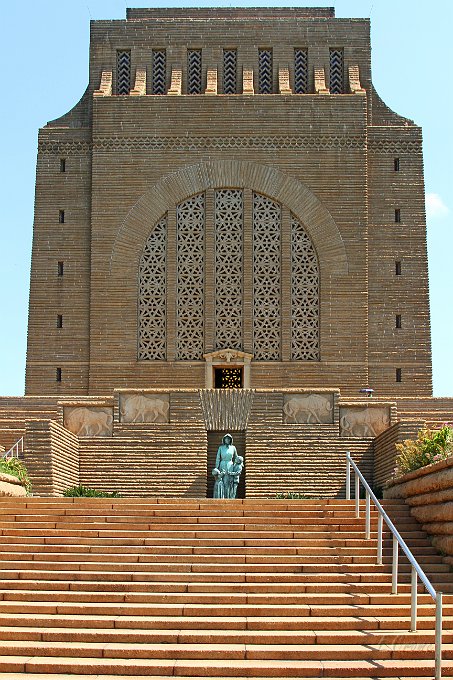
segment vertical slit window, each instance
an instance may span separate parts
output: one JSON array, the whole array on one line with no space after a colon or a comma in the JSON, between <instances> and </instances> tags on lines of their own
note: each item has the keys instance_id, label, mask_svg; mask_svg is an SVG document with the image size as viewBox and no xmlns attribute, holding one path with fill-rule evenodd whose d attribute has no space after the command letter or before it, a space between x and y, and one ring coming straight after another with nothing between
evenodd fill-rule
<instances>
[{"instance_id":1,"label":"vertical slit window","mask_svg":"<svg viewBox=\"0 0 453 680\"><path fill-rule=\"evenodd\" d=\"M128 95L131 88L131 55L130 51L117 51L117 95Z\"/></svg>"},{"instance_id":2,"label":"vertical slit window","mask_svg":"<svg viewBox=\"0 0 453 680\"><path fill-rule=\"evenodd\" d=\"M62 369L59 367L57 367L56 370L56 382L61 382L62 380Z\"/></svg>"},{"instance_id":3,"label":"vertical slit window","mask_svg":"<svg viewBox=\"0 0 453 680\"><path fill-rule=\"evenodd\" d=\"M260 49L258 53L258 94L271 94L273 91L273 66L272 49Z\"/></svg>"},{"instance_id":4,"label":"vertical slit window","mask_svg":"<svg viewBox=\"0 0 453 680\"><path fill-rule=\"evenodd\" d=\"M65 211L63 210L59 210L59 223L61 224L65 223Z\"/></svg>"},{"instance_id":5,"label":"vertical slit window","mask_svg":"<svg viewBox=\"0 0 453 680\"><path fill-rule=\"evenodd\" d=\"M396 368L396 382L402 382L402 369L400 368Z\"/></svg>"},{"instance_id":6,"label":"vertical slit window","mask_svg":"<svg viewBox=\"0 0 453 680\"><path fill-rule=\"evenodd\" d=\"M188 58L187 81L188 81L187 90L188 94L202 94L202 51L198 49L192 49L188 51Z\"/></svg>"},{"instance_id":7,"label":"vertical slit window","mask_svg":"<svg viewBox=\"0 0 453 680\"><path fill-rule=\"evenodd\" d=\"M401 210L399 209L395 209L395 223L400 223L401 221Z\"/></svg>"},{"instance_id":8,"label":"vertical slit window","mask_svg":"<svg viewBox=\"0 0 453 680\"><path fill-rule=\"evenodd\" d=\"M402 318L401 314L397 314L395 318L395 326L397 329L401 329L402 327Z\"/></svg>"},{"instance_id":9,"label":"vertical slit window","mask_svg":"<svg viewBox=\"0 0 453 680\"><path fill-rule=\"evenodd\" d=\"M57 267L58 276L61 277L63 276L64 272L64 265L63 261L59 261Z\"/></svg>"},{"instance_id":10,"label":"vertical slit window","mask_svg":"<svg viewBox=\"0 0 453 680\"><path fill-rule=\"evenodd\" d=\"M233 49L223 49L223 94L237 94L237 50Z\"/></svg>"},{"instance_id":11,"label":"vertical slit window","mask_svg":"<svg viewBox=\"0 0 453 680\"><path fill-rule=\"evenodd\" d=\"M398 158L394 158L394 171L399 171L400 169L400 159Z\"/></svg>"},{"instance_id":12,"label":"vertical slit window","mask_svg":"<svg viewBox=\"0 0 453 680\"><path fill-rule=\"evenodd\" d=\"M402 273L401 261L395 261L395 275L400 276Z\"/></svg>"},{"instance_id":13,"label":"vertical slit window","mask_svg":"<svg viewBox=\"0 0 453 680\"><path fill-rule=\"evenodd\" d=\"M61 158L60 161L60 172L64 173L65 171L66 173L66 160L65 158Z\"/></svg>"},{"instance_id":14,"label":"vertical slit window","mask_svg":"<svg viewBox=\"0 0 453 680\"><path fill-rule=\"evenodd\" d=\"M58 314L57 317L57 328L63 328L63 316L60 314Z\"/></svg>"},{"instance_id":15,"label":"vertical slit window","mask_svg":"<svg viewBox=\"0 0 453 680\"><path fill-rule=\"evenodd\" d=\"M305 49L295 49L294 54L294 90L295 94L304 94L308 93L308 51Z\"/></svg>"},{"instance_id":16,"label":"vertical slit window","mask_svg":"<svg viewBox=\"0 0 453 680\"><path fill-rule=\"evenodd\" d=\"M343 49L338 49L330 49L330 74L329 85L331 94L340 94L344 93L344 62Z\"/></svg>"},{"instance_id":17,"label":"vertical slit window","mask_svg":"<svg viewBox=\"0 0 453 680\"><path fill-rule=\"evenodd\" d=\"M156 95L165 95L167 91L166 80L166 50L162 49L163 50L153 50L152 55L152 81L151 94Z\"/></svg>"}]
</instances>

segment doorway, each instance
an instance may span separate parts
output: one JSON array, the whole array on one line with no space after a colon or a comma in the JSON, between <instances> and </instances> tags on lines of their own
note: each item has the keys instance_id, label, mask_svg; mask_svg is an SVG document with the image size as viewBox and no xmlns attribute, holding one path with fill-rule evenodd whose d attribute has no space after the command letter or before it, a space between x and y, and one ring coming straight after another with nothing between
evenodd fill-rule
<instances>
[{"instance_id":1,"label":"doorway","mask_svg":"<svg viewBox=\"0 0 453 680\"><path fill-rule=\"evenodd\" d=\"M208 431L208 444L207 467L207 498L213 498L214 478L211 472L215 466L217 450L221 443L223 436L228 433L225 431ZM245 451L246 433L244 429L243 431L230 431L233 438L233 443L237 450L238 455L242 456L244 460L244 467L242 471L238 488L237 498L245 498L246 488L246 460Z\"/></svg>"}]
</instances>

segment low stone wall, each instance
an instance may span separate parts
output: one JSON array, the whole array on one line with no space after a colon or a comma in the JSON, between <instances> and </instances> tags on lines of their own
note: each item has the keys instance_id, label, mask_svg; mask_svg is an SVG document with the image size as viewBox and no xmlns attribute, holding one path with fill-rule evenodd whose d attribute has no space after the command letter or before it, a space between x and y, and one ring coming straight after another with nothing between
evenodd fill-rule
<instances>
[{"instance_id":1,"label":"low stone wall","mask_svg":"<svg viewBox=\"0 0 453 680\"><path fill-rule=\"evenodd\" d=\"M15 476L0 472L0 497L17 497L26 496L26 491L20 480Z\"/></svg>"},{"instance_id":2,"label":"low stone wall","mask_svg":"<svg viewBox=\"0 0 453 680\"><path fill-rule=\"evenodd\" d=\"M386 482L393 476L398 452L395 445L407 439L415 439L419 430L424 426L424 422L409 421L411 422L398 422L396 423L376 437L374 441L374 467L373 482L376 487L383 487Z\"/></svg>"},{"instance_id":3,"label":"low stone wall","mask_svg":"<svg viewBox=\"0 0 453 680\"><path fill-rule=\"evenodd\" d=\"M26 425L24 461L33 483L33 495L41 495L60 496L65 489L79 484L79 442L77 436L67 430L59 422L52 421L29 421Z\"/></svg>"},{"instance_id":4,"label":"low stone wall","mask_svg":"<svg viewBox=\"0 0 453 680\"><path fill-rule=\"evenodd\" d=\"M390 481L384 492L384 497L390 499L403 498L410 507L412 515L421 523L423 528L430 536L435 547L446 555L445 561L453 565L453 456L445 460L422 468Z\"/></svg>"}]
</instances>

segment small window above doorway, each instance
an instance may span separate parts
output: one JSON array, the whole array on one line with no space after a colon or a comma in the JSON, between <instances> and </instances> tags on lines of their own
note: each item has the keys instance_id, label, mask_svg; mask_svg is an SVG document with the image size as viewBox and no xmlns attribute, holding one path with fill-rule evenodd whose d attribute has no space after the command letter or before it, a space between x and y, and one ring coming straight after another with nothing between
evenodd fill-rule
<instances>
[{"instance_id":1,"label":"small window above doorway","mask_svg":"<svg viewBox=\"0 0 453 680\"><path fill-rule=\"evenodd\" d=\"M227 348L222 350L218 350L204 355L206 362L206 382L205 387L209 389L215 388L220 389L250 389L250 371L253 355L234 349Z\"/></svg>"},{"instance_id":2,"label":"small window above doorway","mask_svg":"<svg viewBox=\"0 0 453 680\"><path fill-rule=\"evenodd\" d=\"M243 367L214 367L214 387L218 389L226 389L243 388Z\"/></svg>"}]
</instances>

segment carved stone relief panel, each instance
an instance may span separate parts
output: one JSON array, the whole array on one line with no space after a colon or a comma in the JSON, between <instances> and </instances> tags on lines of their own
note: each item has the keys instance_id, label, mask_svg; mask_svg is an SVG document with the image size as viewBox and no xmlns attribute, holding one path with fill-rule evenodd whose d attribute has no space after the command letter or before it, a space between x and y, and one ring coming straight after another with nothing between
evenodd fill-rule
<instances>
[{"instance_id":1,"label":"carved stone relief panel","mask_svg":"<svg viewBox=\"0 0 453 680\"><path fill-rule=\"evenodd\" d=\"M329 424L333 423L333 404L334 398L333 394L309 393L311 394L288 394L284 395L283 410L283 423L288 424Z\"/></svg>"},{"instance_id":2,"label":"carved stone relief panel","mask_svg":"<svg viewBox=\"0 0 453 680\"><path fill-rule=\"evenodd\" d=\"M150 235L145 246L140 263L139 274L139 321L138 360L166 360L166 259L167 237L167 217L165 216L158 223Z\"/></svg>"},{"instance_id":3,"label":"carved stone relief panel","mask_svg":"<svg viewBox=\"0 0 453 680\"><path fill-rule=\"evenodd\" d=\"M125 393L120 393L120 420L124 423L168 423L170 410L168 394Z\"/></svg>"},{"instance_id":4,"label":"carved stone relief panel","mask_svg":"<svg viewBox=\"0 0 453 680\"><path fill-rule=\"evenodd\" d=\"M64 420L64 426L70 431L80 437L105 437L112 436L113 424L113 409L110 407L87 407L83 406L65 407L63 416Z\"/></svg>"},{"instance_id":5,"label":"carved stone relief panel","mask_svg":"<svg viewBox=\"0 0 453 680\"><path fill-rule=\"evenodd\" d=\"M349 437L357 437L362 438L375 437L385 430L390 426L390 408L387 406L360 407L362 406L344 406L340 408L340 436Z\"/></svg>"},{"instance_id":6,"label":"carved stone relief panel","mask_svg":"<svg viewBox=\"0 0 453 680\"><path fill-rule=\"evenodd\" d=\"M242 349L243 339L243 191L234 189L224 189L215 191L215 349L221 349L227 347Z\"/></svg>"}]
</instances>

